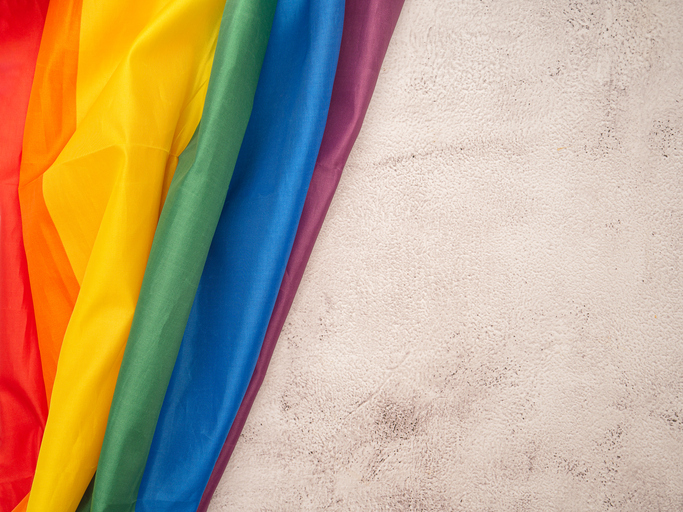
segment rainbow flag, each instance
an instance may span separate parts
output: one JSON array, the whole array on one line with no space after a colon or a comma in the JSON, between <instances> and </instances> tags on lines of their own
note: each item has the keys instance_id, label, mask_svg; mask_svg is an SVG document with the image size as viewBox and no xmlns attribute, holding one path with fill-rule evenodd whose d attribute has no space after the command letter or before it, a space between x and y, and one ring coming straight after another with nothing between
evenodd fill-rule
<instances>
[{"instance_id":1,"label":"rainbow flag","mask_svg":"<svg viewBox=\"0 0 683 512\"><path fill-rule=\"evenodd\" d=\"M205 511L249 410L345 162L361 123L403 0L147 0L35 0L31 2L6 2L0 9L0 63L10 72L0 77L0 114L11 121L2 126L0 230L0 347L0 511Z\"/></svg>"}]
</instances>

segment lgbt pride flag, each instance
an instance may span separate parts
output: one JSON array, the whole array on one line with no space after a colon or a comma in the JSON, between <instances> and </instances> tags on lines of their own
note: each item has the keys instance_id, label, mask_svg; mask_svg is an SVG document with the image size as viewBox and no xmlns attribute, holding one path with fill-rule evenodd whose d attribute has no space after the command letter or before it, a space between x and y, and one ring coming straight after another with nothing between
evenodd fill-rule
<instances>
[{"instance_id":1,"label":"lgbt pride flag","mask_svg":"<svg viewBox=\"0 0 683 512\"><path fill-rule=\"evenodd\" d=\"M347 158L361 125L403 0L57 0L5 1L0 7L1 113L8 121L2 126L0 237L0 511L205 511L251 407Z\"/></svg>"}]
</instances>

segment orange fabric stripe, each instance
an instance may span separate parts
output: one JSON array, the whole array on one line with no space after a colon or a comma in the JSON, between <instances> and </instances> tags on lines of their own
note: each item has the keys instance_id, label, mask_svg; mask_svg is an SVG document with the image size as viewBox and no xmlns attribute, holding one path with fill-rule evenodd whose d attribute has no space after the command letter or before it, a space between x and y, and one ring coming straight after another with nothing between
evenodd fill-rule
<instances>
[{"instance_id":1,"label":"orange fabric stripe","mask_svg":"<svg viewBox=\"0 0 683 512\"><path fill-rule=\"evenodd\" d=\"M79 291L79 286L56 229L45 204L42 188L43 174L58 156L76 128L76 86L81 9L81 1L52 0L49 5L28 108L24 134L19 190L24 240L34 304L38 337L48 404L51 396L58 358L65 331Z\"/></svg>"},{"instance_id":2,"label":"orange fabric stripe","mask_svg":"<svg viewBox=\"0 0 683 512\"><path fill-rule=\"evenodd\" d=\"M39 345L48 405L51 396L61 344L79 291L79 286L70 265L58 234L46 207L42 193L42 175L26 185L20 193L23 221L24 242L26 250L32 292L34 304Z\"/></svg>"},{"instance_id":3,"label":"orange fabric stripe","mask_svg":"<svg viewBox=\"0 0 683 512\"><path fill-rule=\"evenodd\" d=\"M27 494L18 505L14 508L12 512L26 512L27 508L28 501L29 495Z\"/></svg>"}]
</instances>

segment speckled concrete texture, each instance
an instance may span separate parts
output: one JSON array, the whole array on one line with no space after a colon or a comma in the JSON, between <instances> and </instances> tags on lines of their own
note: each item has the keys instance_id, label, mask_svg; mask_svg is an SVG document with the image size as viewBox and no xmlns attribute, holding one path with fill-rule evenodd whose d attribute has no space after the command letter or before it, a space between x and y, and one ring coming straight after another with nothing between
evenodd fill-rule
<instances>
[{"instance_id":1,"label":"speckled concrete texture","mask_svg":"<svg viewBox=\"0 0 683 512\"><path fill-rule=\"evenodd\" d=\"M407 0L369 111L270 366L269 373L212 504L211 511L682 511L683 497L683 4L679 1Z\"/></svg>"}]
</instances>

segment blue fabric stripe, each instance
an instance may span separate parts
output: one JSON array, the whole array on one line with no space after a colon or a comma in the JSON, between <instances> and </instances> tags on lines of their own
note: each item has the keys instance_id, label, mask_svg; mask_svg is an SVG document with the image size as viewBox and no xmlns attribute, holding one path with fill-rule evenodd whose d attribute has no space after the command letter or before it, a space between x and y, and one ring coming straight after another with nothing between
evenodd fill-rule
<instances>
[{"instance_id":1,"label":"blue fabric stripe","mask_svg":"<svg viewBox=\"0 0 683 512\"><path fill-rule=\"evenodd\" d=\"M288 259L325 126L341 39L344 9L344 0L279 0L249 123L229 188L225 204L209 253L158 422L136 505L137 512L195 512L252 375Z\"/></svg>"}]
</instances>

